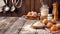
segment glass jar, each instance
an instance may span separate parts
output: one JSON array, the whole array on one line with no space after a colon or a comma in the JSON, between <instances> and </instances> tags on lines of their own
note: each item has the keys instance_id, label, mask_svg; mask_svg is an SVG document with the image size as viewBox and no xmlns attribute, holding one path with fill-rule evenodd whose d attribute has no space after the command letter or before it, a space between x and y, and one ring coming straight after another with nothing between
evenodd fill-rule
<instances>
[{"instance_id":1,"label":"glass jar","mask_svg":"<svg viewBox=\"0 0 60 34\"><path fill-rule=\"evenodd\" d=\"M47 18L49 11L49 7L46 5L42 5L41 10L40 8L41 12L40 10L41 14L40 20L41 18L41 20L46 19L47 19Z\"/></svg>"},{"instance_id":2,"label":"glass jar","mask_svg":"<svg viewBox=\"0 0 60 34\"><path fill-rule=\"evenodd\" d=\"M52 20L52 14L48 14L48 18L47 16L49 22L50 21Z\"/></svg>"}]
</instances>

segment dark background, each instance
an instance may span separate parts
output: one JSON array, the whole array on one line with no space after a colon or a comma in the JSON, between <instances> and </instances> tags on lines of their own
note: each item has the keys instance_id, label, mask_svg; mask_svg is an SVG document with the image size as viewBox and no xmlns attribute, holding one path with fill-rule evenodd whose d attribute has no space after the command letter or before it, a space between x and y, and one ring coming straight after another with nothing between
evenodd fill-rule
<instances>
[{"instance_id":1,"label":"dark background","mask_svg":"<svg viewBox=\"0 0 60 34\"><path fill-rule=\"evenodd\" d=\"M7 17L5 16L12 17L19 17L23 15L26 15L29 11L33 11L40 12L40 9L41 5L40 0L23 0L23 3L21 8L15 8L17 9L13 12L7 11L9 12L4 13L0 13L0 16L4 16ZM59 14L60 12L60 0L44 0L44 3L48 5L49 7L49 13L52 13L53 8L52 5L54 2L58 2L59 6L58 11ZM7 4L11 9L12 4L11 0L8 0L8 4ZM60 19L60 15L58 15L59 17ZM18 5L19 5L19 4L18 3Z\"/></svg>"}]
</instances>

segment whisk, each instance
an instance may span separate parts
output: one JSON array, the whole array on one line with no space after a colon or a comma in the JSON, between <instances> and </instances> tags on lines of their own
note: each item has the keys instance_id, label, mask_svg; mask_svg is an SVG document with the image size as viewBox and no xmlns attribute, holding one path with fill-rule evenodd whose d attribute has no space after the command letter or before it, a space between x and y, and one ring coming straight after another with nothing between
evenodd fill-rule
<instances>
[{"instance_id":1,"label":"whisk","mask_svg":"<svg viewBox=\"0 0 60 34\"><path fill-rule=\"evenodd\" d=\"M10 9L7 5L7 0L6 1L6 6L4 8L3 14L4 13L10 10Z\"/></svg>"},{"instance_id":2,"label":"whisk","mask_svg":"<svg viewBox=\"0 0 60 34\"><path fill-rule=\"evenodd\" d=\"M15 8L20 8L22 5L23 0L18 0L15 5L17 7ZM18 4L19 2L19 6L17 6Z\"/></svg>"},{"instance_id":3,"label":"whisk","mask_svg":"<svg viewBox=\"0 0 60 34\"><path fill-rule=\"evenodd\" d=\"M11 8L11 12L13 12L15 9L15 2L16 1L12 0L12 4L13 4Z\"/></svg>"}]
</instances>

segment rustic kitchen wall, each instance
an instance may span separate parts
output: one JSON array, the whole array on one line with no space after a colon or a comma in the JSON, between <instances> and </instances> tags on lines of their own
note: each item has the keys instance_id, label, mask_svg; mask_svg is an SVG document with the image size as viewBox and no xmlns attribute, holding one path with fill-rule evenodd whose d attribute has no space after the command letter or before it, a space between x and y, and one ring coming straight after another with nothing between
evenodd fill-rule
<instances>
[{"instance_id":1,"label":"rustic kitchen wall","mask_svg":"<svg viewBox=\"0 0 60 34\"><path fill-rule=\"evenodd\" d=\"M17 9L13 12L1 13L0 12L0 16L11 16L18 17L24 15L26 15L29 11L33 11L40 12L40 9L41 5L40 0L23 0L23 3L21 8L15 8ZM44 0L44 4L45 3L51 8L49 8L51 12L52 10L52 3L56 1L59 3L60 3L59 1L60 1L60 0L48 0ZM11 7L12 5L12 4L11 0L8 0L8 6Z\"/></svg>"}]
</instances>

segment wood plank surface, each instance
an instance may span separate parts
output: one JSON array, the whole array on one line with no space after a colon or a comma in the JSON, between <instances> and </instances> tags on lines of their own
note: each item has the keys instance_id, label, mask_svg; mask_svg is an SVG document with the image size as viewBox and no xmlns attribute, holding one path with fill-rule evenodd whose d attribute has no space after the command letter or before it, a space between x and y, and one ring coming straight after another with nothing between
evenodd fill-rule
<instances>
[{"instance_id":1,"label":"wood plank surface","mask_svg":"<svg viewBox=\"0 0 60 34\"><path fill-rule=\"evenodd\" d=\"M31 9L31 0L25 0L25 5L26 9L25 7L26 11L25 13L27 14Z\"/></svg>"},{"instance_id":2,"label":"wood plank surface","mask_svg":"<svg viewBox=\"0 0 60 34\"><path fill-rule=\"evenodd\" d=\"M48 31L49 30L43 29L34 29L30 26L37 21L39 20L30 20L26 19L23 17L0 17L0 34L52 34L54 34ZM54 33L55 34L60 34L60 32L56 33ZM59 22L60 24L60 21L58 21Z\"/></svg>"},{"instance_id":3,"label":"wood plank surface","mask_svg":"<svg viewBox=\"0 0 60 34\"><path fill-rule=\"evenodd\" d=\"M1 21L7 18L8 17L0 17L0 21Z\"/></svg>"},{"instance_id":4,"label":"wood plank surface","mask_svg":"<svg viewBox=\"0 0 60 34\"><path fill-rule=\"evenodd\" d=\"M24 18L22 21L22 19L18 19L7 31L3 34L18 34L20 30L25 22Z\"/></svg>"},{"instance_id":5,"label":"wood plank surface","mask_svg":"<svg viewBox=\"0 0 60 34\"><path fill-rule=\"evenodd\" d=\"M35 10L36 12L40 12L40 9L41 5L40 0L34 0L35 4L34 7L35 5Z\"/></svg>"},{"instance_id":6,"label":"wood plank surface","mask_svg":"<svg viewBox=\"0 0 60 34\"><path fill-rule=\"evenodd\" d=\"M31 11L34 11L34 4L35 6L34 0L31 0Z\"/></svg>"},{"instance_id":7,"label":"wood plank surface","mask_svg":"<svg viewBox=\"0 0 60 34\"><path fill-rule=\"evenodd\" d=\"M27 21L24 25L19 34L35 34L36 30L32 28L31 27L32 24L36 22L35 20L31 21L33 20L27 20Z\"/></svg>"},{"instance_id":8,"label":"wood plank surface","mask_svg":"<svg viewBox=\"0 0 60 34\"><path fill-rule=\"evenodd\" d=\"M40 34L53 34L51 33L50 32L43 29L37 29L37 33Z\"/></svg>"},{"instance_id":9,"label":"wood plank surface","mask_svg":"<svg viewBox=\"0 0 60 34\"><path fill-rule=\"evenodd\" d=\"M8 17L6 20L1 23L0 24L0 33L2 34L6 31L7 31L10 26L19 18L16 17Z\"/></svg>"},{"instance_id":10,"label":"wood plank surface","mask_svg":"<svg viewBox=\"0 0 60 34\"><path fill-rule=\"evenodd\" d=\"M26 15L26 6L25 8L26 4L25 6L25 0L23 0L22 7L21 6L22 12L23 13L21 14Z\"/></svg>"}]
</instances>

